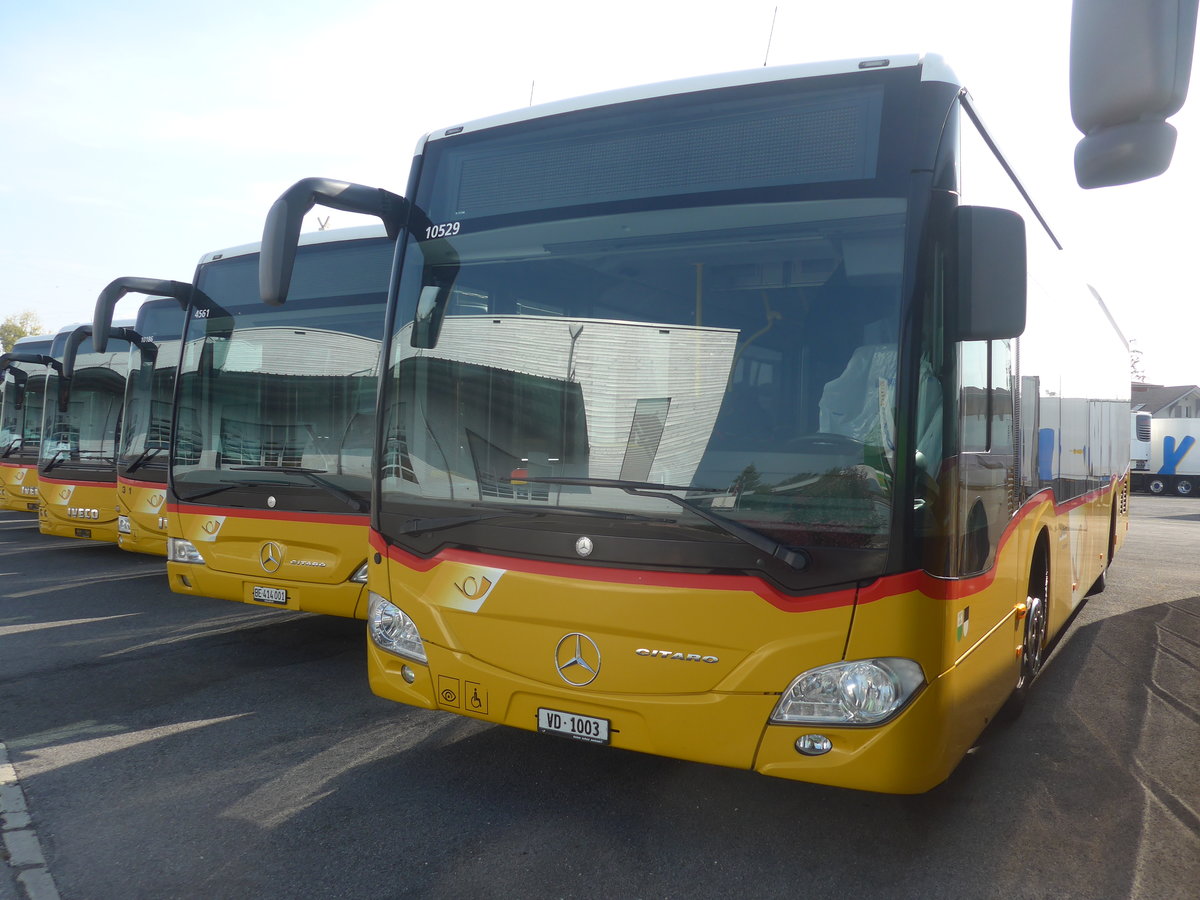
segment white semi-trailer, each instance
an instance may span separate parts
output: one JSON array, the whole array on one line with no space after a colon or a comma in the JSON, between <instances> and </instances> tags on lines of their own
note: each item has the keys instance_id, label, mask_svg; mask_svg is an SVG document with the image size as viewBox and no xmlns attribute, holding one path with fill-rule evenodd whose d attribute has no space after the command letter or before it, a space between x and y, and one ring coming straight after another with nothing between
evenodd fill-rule
<instances>
[{"instance_id":1,"label":"white semi-trailer","mask_svg":"<svg viewBox=\"0 0 1200 900\"><path fill-rule=\"evenodd\" d=\"M1147 491L1154 494L1173 493L1186 496L1193 494L1200 484L1200 418L1158 419L1151 420L1150 454L1148 468L1144 471L1133 471L1132 484L1134 490Z\"/></svg>"}]
</instances>

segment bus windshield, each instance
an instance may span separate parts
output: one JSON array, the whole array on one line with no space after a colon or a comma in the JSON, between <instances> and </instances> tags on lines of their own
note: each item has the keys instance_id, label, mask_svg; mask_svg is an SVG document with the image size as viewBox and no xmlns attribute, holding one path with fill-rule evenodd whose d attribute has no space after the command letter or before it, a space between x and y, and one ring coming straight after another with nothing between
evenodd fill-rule
<instances>
[{"instance_id":1,"label":"bus windshield","mask_svg":"<svg viewBox=\"0 0 1200 900\"><path fill-rule=\"evenodd\" d=\"M447 505L488 504L538 508L542 529L557 512L593 515L627 522L606 527L630 537L645 533L647 518L686 527L698 544L690 564L702 564L705 540L730 540L719 524L728 519L785 545L883 551L888 543L893 492L898 342L908 205L904 112L911 104L903 74L888 73L872 79L777 82L592 109L428 141L415 203L429 225L414 228L402 262L386 381L381 458L381 508L386 536L423 553L435 546L412 542L405 521L445 517ZM646 490L670 491L676 499L648 496ZM476 532L469 543L486 547L488 537Z\"/></svg>"},{"instance_id":2,"label":"bus windshield","mask_svg":"<svg viewBox=\"0 0 1200 900\"><path fill-rule=\"evenodd\" d=\"M138 316L137 331L142 336L143 346L132 346L118 466L120 475L140 480L165 483L169 452L174 379L179 357L179 344L183 315L176 301L148 301Z\"/></svg>"},{"instance_id":3,"label":"bus windshield","mask_svg":"<svg viewBox=\"0 0 1200 900\"><path fill-rule=\"evenodd\" d=\"M98 353L93 349L91 338L87 337L78 347L73 375L69 380L52 371L48 376L39 467L46 475L57 469L85 471L92 480L116 481L115 458L121 423L129 346L124 340L111 339L105 353ZM62 332L55 338L51 355L60 360L70 332ZM62 391L68 393L67 411L60 410L59 398Z\"/></svg>"},{"instance_id":4,"label":"bus windshield","mask_svg":"<svg viewBox=\"0 0 1200 900\"><path fill-rule=\"evenodd\" d=\"M419 281L442 286L444 316L435 346L422 348L406 323L394 342L382 476L384 502L403 504L462 501L559 507L677 518L679 505L616 488L632 484L672 486L690 502L790 544L874 548L886 546L891 498L900 275L906 203L894 197L662 210L510 226L412 246L401 296L421 296ZM608 478L613 487L569 482Z\"/></svg>"},{"instance_id":5,"label":"bus windshield","mask_svg":"<svg viewBox=\"0 0 1200 900\"><path fill-rule=\"evenodd\" d=\"M13 376L5 377L3 383L4 395L2 421L0 425L0 458L8 462L35 465L39 452L47 367L28 363L11 363L25 373L24 385L19 386ZM22 351L37 353L50 353L51 343L47 341L41 344L27 344L21 347Z\"/></svg>"},{"instance_id":6,"label":"bus windshield","mask_svg":"<svg viewBox=\"0 0 1200 900\"><path fill-rule=\"evenodd\" d=\"M386 289L395 244L385 239L363 239L301 246L296 259L295 289L285 307L266 307L258 299L257 254L228 257L203 265L196 286L212 304L192 307L182 349L171 473L174 492L181 501L216 502L233 507L264 508L287 496L284 508L323 512L365 512L368 506L379 349Z\"/></svg>"}]
</instances>

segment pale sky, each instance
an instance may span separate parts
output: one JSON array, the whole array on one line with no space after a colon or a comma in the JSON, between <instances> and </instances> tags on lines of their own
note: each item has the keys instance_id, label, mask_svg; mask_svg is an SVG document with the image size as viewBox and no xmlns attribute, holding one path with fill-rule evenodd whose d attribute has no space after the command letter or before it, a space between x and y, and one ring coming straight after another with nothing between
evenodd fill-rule
<instances>
[{"instance_id":1,"label":"pale sky","mask_svg":"<svg viewBox=\"0 0 1200 900\"><path fill-rule=\"evenodd\" d=\"M1087 277L1100 291L1141 358L1147 381L1171 384L1200 384L1200 294L1194 277L1200 229L1189 207L1200 199L1200 99L1194 96L1172 121L1181 133L1170 172L1142 184L1084 192L1075 185L1071 159L1078 137L1070 118L1067 89L1070 0L1011 0L1004 4L941 0L810 2L608 0L603 3L336 0L116 0L111 5L79 0L0 1L0 318L33 309L47 332L91 317L96 295L113 278L126 275L190 281L202 253L258 240L269 203L296 180L315 174L404 192L415 141L430 130L536 103L642 83L760 66L927 51L942 54L970 88L987 125ZM349 214L324 211L335 228L365 221ZM117 307L118 317L133 316L140 300L130 296Z\"/></svg>"}]
</instances>

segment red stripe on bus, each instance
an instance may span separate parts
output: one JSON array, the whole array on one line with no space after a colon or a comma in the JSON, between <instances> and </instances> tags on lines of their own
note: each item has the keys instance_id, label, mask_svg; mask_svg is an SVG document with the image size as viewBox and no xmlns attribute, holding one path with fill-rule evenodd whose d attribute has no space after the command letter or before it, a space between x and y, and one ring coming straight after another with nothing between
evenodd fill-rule
<instances>
[{"instance_id":1,"label":"red stripe on bus","mask_svg":"<svg viewBox=\"0 0 1200 900\"><path fill-rule=\"evenodd\" d=\"M185 504L170 501L167 505L168 512L179 514L217 516L228 518L235 518L277 521L285 521L365 527L369 525L369 516L357 514L331 514L290 511L249 510L238 508L231 508Z\"/></svg>"},{"instance_id":2,"label":"red stripe on bus","mask_svg":"<svg viewBox=\"0 0 1200 900\"><path fill-rule=\"evenodd\" d=\"M426 573L446 561L572 580L589 580L603 583L654 586L679 589L740 591L754 593L782 611L803 612L854 605L856 590L850 589L798 596L782 593L755 576L709 575L658 572L619 568L582 567L574 564L536 561L449 548L428 559L411 554L398 547L389 545L379 532L369 532L369 545L377 552L414 571ZM996 576L995 564L989 571L965 578L941 578L919 570L884 576L857 591L857 602L868 603L907 593L919 593L934 599L949 601L979 593L990 587ZM1047 503L1053 503L1052 490L1043 489L1030 497L1005 528L997 550L997 558L1023 521ZM1100 498L1115 487L1116 482L1055 506L1054 513L1060 515Z\"/></svg>"},{"instance_id":3,"label":"red stripe on bus","mask_svg":"<svg viewBox=\"0 0 1200 900\"><path fill-rule=\"evenodd\" d=\"M139 488L152 488L165 489L166 485L165 482L154 482L131 479L124 476L118 476L118 483Z\"/></svg>"}]
</instances>

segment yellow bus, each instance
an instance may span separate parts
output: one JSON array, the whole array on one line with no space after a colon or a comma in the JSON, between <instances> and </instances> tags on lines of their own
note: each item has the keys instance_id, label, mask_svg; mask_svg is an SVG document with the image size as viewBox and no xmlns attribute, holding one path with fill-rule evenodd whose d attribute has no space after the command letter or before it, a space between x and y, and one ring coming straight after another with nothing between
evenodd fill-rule
<instances>
[{"instance_id":1,"label":"yellow bus","mask_svg":"<svg viewBox=\"0 0 1200 900\"><path fill-rule=\"evenodd\" d=\"M377 225L306 235L296 255L296 277L290 302L273 308L258 300L258 244L206 254L199 263L184 331L176 389L168 503L168 572L171 590L292 610L364 618L369 496L379 352L394 244Z\"/></svg>"},{"instance_id":2,"label":"yellow bus","mask_svg":"<svg viewBox=\"0 0 1200 900\"><path fill-rule=\"evenodd\" d=\"M117 499L115 458L119 437L129 349L126 341L110 339L106 353L97 352L92 345L90 323L64 327L55 335L50 354L62 367L48 374L38 469L39 489L39 529L45 534L109 542L117 541ZM129 322L116 323L121 327L134 324Z\"/></svg>"},{"instance_id":3,"label":"yellow bus","mask_svg":"<svg viewBox=\"0 0 1200 900\"><path fill-rule=\"evenodd\" d=\"M140 304L134 328L110 332L114 306L124 294L146 287L147 279L119 278L110 283L98 297L92 329L94 348L103 353L110 333L129 340L130 355L117 460L117 544L126 551L166 556L168 523L166 492L173 390L185 309L190 297L190 285L179 282L153 282L162 292L174 290L176 296L156 296Z\"/></svg>"},{"instance_id":4,"label":"yellow bus","mask_svg":"<svg viewBox=\"0 0 1200 900\"><path fill-rule=\"evenodd\" d=\"M3 381L3 410L0 414L0 508L36 512L38 508L38 489L37 462L40 443L46 374L51 364L58 365L49 355L54 335L27 336L16 341L12 349L0 357L0 377Z\"/></svg>"},{"instance_id":5,"label":"yellow bus","mask_svg":"<svg viewBox=\"0 0 1200 900\"><path fill-rule=\"evenodd\" d=\"M943 781L1001 709L1018 710L1052 646L1090 591L1097 591L1128 527L1128 347L1095 293L1068 273L1060 243L980 121L974 100L940 57L917 55L760 69L629 89L535 107L431 132L419 143L405 198L337 182L301 181L271 208L263 243L287 243L295 213L319 201L380 215L400 235L383 350L371 543L368 673L374 692L397 701L552 735L811 782L885 792L920 793ZM263 299L276 302L286 286L286 255L264 253Z\"/></svg>"}]
</instances>

